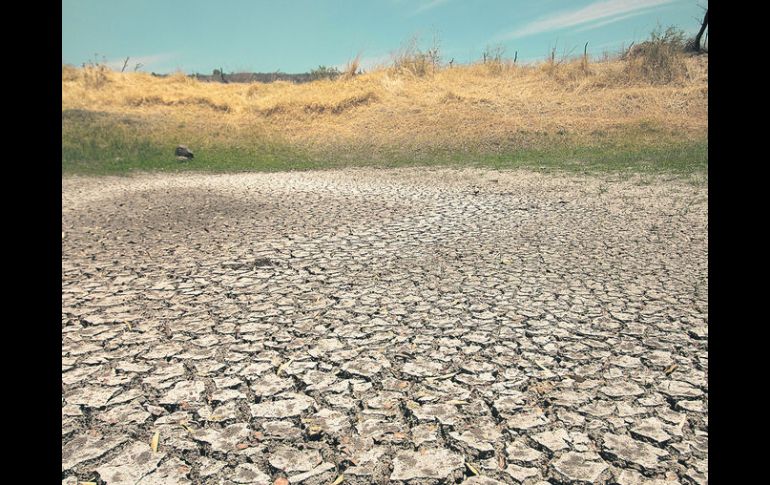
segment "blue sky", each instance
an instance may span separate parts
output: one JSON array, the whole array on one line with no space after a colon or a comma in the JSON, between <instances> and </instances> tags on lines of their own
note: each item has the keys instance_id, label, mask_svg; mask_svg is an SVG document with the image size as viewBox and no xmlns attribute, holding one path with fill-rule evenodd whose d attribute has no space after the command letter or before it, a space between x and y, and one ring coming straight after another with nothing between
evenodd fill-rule
<instances>
[{"instance_id":1,"label":"blue sky","mask_svg":"<svg viewBox=\"0 0 770 485\"><path fill-rule=\"evenodd\" d=\"M588 52L596 56L642 40L657 26L676 26L691 34L697 31L708 0L306 0L62 0L62 63L78 65L96 58L120 69L126 56L130 56L129 71L141 62L141 71L165 73L176 71L207 73L220 67L226 72L241 71L294 73L308 71L320 65L341 66L360 53L364 68L389 61L391 54L413 36L419 36L421 47L428 47L437 39L443 60L464 63L477 60L487 46L503 46L506 57L512 57L516 51L521 62L542 60L555 45L557 55L581 53L585 42L589 42Z\"/></svg>"}]
</instances>

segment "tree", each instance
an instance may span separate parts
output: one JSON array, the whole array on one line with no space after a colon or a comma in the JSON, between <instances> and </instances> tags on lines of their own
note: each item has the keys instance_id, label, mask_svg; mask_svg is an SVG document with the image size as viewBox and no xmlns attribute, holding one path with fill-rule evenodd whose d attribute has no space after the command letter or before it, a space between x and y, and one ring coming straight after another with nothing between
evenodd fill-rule
<instances>
[{"instance_id":1,"label":"tree","mask_svg":"<svg viewBox=\"0 0 770 485\"><path fill-rule=\"evenodd\" d=\"M701 45L702 37L704 33L708 26L708 8L707 8L702 22L699 31L696 36L693 40L690 47L692 51L698 52L702 51Z\"/></svg>"}]
</instances>

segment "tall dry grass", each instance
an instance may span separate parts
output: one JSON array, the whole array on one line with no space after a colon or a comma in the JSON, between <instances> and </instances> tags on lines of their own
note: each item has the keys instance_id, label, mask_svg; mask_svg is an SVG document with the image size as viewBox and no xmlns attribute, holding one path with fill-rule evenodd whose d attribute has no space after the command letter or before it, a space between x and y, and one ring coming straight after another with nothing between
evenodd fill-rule
<instances>
[{"instance_id":1,"label":"tall dry grass","mask_svg":"<svg viewBox=\"0 0 770 485\"><path fill-rule=\"evenodd\" d=\"M419 48L419 36L414 36L402 45L400 49L393 54L393 60L391 72L397 75L409 75L422 77L435 74L440 69L441 63L441 59L439 47L435 39L432 46L426 49Z\"/></svg>"},{"instance_id":2,"label":"tall dry grass","mask_svg":"<svg viewBox=\"0 0 770 485\"><path fill-rule=\"evenodd\" d=\"M241 84L204 83L181 74L160 78L143 73L119 73L90 66L83 68L62 67L62 108L102 112L142 119L159 130L191 132L202 138L237 132L241 138L257 133L296 145L309 147L360 146L439 147L461 149L476 145L492 149L497 146L534 143L544 135L561 135L577 139L595 139L627 127L655 126L655 137L665 133L694 138L706 136L708 115L708 57L687 57L660 49L632 51L626 58L592 63L587 57L521 66L503 58L450 68L440 65L438 52L420 51L415 44L407 44L395 58L392 66L359 75L359 58L353 60L343 74L335 79L325 78L301 85L287 82ZM670 75L653 76L665 69Z\"/></svg>"},{"instance_id":3,"label":"tall dry grass","mask_svg":"<svg viewBox=\"0 0 770 485\"><path fill-rule=\"evenodd\" d=\"M667 84L685 81L688 75L687 64L685 60L685 52L687 48L687 41L683 33L670 27L664 32L657 30L652 33L650 40L644 42L629 49L624 56L624 74L628 80L640 80L654 84Z\"/></svg>"}]
</instances>

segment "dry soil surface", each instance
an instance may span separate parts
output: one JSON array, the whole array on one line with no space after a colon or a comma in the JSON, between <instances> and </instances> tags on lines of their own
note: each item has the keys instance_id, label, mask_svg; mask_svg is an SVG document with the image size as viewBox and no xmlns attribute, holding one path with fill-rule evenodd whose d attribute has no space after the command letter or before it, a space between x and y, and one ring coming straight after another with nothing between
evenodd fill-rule
<instances>
[{"instance_id":1,"label":"dry soil surface","mask_svg":"<svg viewBox=\"0 0 770 485\"><path fill-rule=\"evenodd\" d=\"M451 170L348 170L315 173L215 175L151 175L120 178L63 178L62 189L62 484L90 481L110 484L254 483L331 484L400 483L556 483L681 484L707 482L708 410L707 189L667 180L611 181L605 178Z\"/></svg>"}]
</instances>

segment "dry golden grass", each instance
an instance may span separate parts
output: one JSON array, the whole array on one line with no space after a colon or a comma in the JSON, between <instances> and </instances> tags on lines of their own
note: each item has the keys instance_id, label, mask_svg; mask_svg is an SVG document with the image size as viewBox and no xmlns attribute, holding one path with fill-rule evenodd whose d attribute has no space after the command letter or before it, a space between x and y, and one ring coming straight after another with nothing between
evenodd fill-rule
<instances>
[{"instance_id":1,"label":"dry golden grass","mask_svg":"<svg viewBox=\"0 0 770 485\"><path fill-rule=\"evenodd\" d=\"M684 74L668 84L653 84L636 75L626 61L546 63L521 67L509 63L477 64L438 69L418 76L405 69L384 68L362 75L345 75L336 80L324 79L301 85L285 82L242 84L202 83L181 74L160 78L143 73L126 73L62 67L62 110L77 109L127 115L144 119L162 129L181 129L212 137L228 132L274 137L295 145L316 148L337 146L442 148L487 147L533 143L538 134L564 134L576 139L596 137L629 126L652 125L663 131L694 139L706 137L708 118L708 59L702 56L683 59Z\"/></svg>"}]
</instances>

